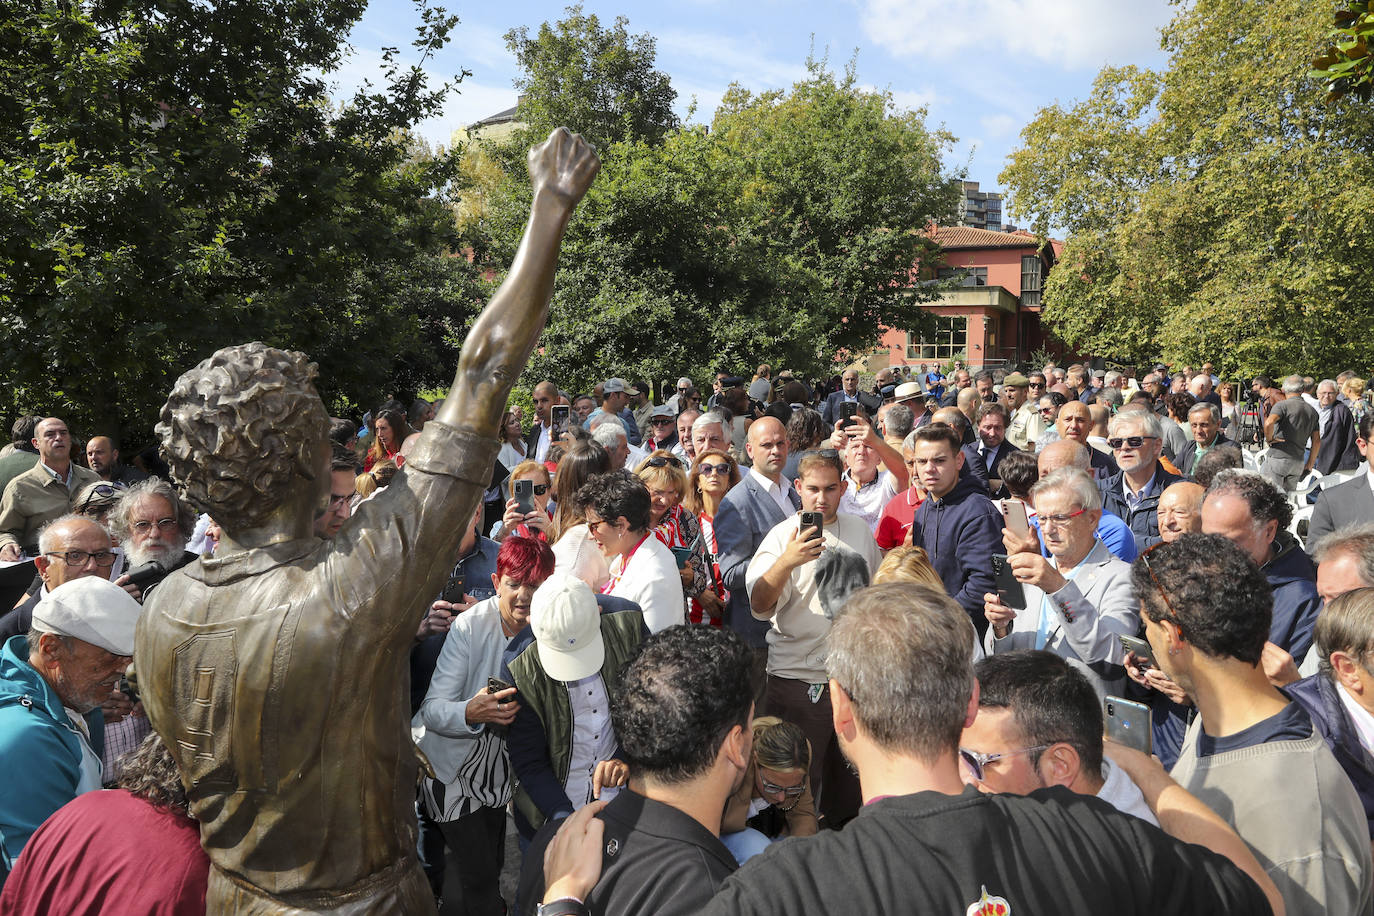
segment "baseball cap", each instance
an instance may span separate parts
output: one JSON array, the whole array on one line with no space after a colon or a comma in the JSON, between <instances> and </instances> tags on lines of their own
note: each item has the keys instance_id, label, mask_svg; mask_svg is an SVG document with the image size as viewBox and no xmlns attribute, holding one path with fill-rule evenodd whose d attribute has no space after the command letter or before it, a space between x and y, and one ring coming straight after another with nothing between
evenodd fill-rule
<instances>
[{"instance_id":1,"label":"baseball cap","mask_svg":"<svg viewBox=\"0 0 1374 916\"><path fill-rule=\"evenodd\" d=\"M530 626L535 639L540 662L551 678L565 682L580 680L599 671L604 662L605 652L600 630L600 608L590 587L580 579L567 575L557 575L545 581L536 591L531 601Z\"/></svg>"},{"instance_id":2,"label":"baseball cap","mask_svg":"<svg viewBox=\"0 0 1374 916\"><path fill-rule=\"evenodd\" d=\"M894 394L895 400L900 401L920 397L922 394L921 385L917 382L906 382L896 387Z\"/></svg>"},{"instance_id":3,"label":"baseball cap","mask_svg":"<svg viewBox=\"0 0 1374 916\"><path fill-rule=\"evenodd\" d=\"M134 651L135 630L142 608L124 589L95 575L65 582L50 592L45 600L38 603L32 612L32 625L38 629L71 637L96 646L118 656L132 656Z\"/></svg>"},{"instance_id":4,"label":"baseball cap","mask_svg":"<svg viewBox=\"0 0 1374 916\"><path fill-rule=\"evenodd\" d=\"M617 393L622 393L627 391L627 383L622 379L613 377L605 381L602 389L604 394Z\"/></svg>"},{"instance_id":5,"label":"baseball cap","mask_svg":"<svg viewBox=\"0 0 1374 916\"><path fill-rule=\"evenodd\" d=\"M651 418L662 418L660 417L673 418L676 414L672 407L666 404L654 406L651 414Z\"/></svg>"}]
</instances>

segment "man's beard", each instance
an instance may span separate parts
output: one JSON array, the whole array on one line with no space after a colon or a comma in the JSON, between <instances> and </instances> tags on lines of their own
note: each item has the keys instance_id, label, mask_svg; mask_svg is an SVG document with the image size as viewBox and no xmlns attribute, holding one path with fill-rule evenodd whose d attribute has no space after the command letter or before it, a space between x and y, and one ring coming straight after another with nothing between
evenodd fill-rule
<instances>
[{"instance_id":1,"label":"man's beard","mask_svg":"<svg viewBox=\"0 0 1374 916\"><path fill-rule=\"evenodd\" d=\"M129 568L134 568L153 562L165 570L170 569L185 550L185 540L176 542L160 541L155 542L150 540L137 547L126 545L125 550Z\"/></svg>"}]
</instances>

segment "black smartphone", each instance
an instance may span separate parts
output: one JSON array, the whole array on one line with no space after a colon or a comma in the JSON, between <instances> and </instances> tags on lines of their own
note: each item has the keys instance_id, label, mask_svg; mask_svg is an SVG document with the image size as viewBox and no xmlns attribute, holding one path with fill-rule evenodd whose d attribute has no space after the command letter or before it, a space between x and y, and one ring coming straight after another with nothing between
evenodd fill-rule
<instances>
[{"instance_id":1,"label":"black smartphone","mask_svg":"<svg viewBox=\"0 0 1374 916\"><path fill-rule=\"evenodd\" d=\"M841 428L846 428L853 423L853 418L856 414L859 406L857 402L847 401L840 404L839 415L840 413L840 424Z\"/></svg>"},{"instance_id":2,"label":"black smartphone","mask_svg":"<svg viewBox=\"0 0 1374 916\"><path fill-rule=\"evenodd\" d=\"M1134 652L1142 661L1141 666L1142 670L1159 667L1153 654L1151 646L1146 640L1131 636L1119 635L1118 638L1125 652Z\"/></svg>"},{"instance_id":3,"label":"black smartphone","mask_svg":"<svg viewBox=\"0 0 1374 916\"><path fill-rule=\"evenodd\" d=\"M518 504L518 511L527 514L534 512L533 491L534 481L529 478L513 481L512 486L512 495Z\"/></svg>"},{"instance_id":4,"label":"black smartphone","mask_svg":"<svg viewBox=\"0 0 1374 916\"><path fill-rule=\"evenodd\" d=\"M1114 696L1106 696L1104 702L1106 737L1147 754L1152 754L1152 738L1151 715L1149 706Z\"/></svg>"},{"instance_id":5,"label":"black smartphone","mask_svg":"<svg viewBox=\"0 0 1374 916\"><path fill-rule=\"evenodd\" d=\"M1010 566L1006 555L998 554L993 554L991 558L993 567L995 586L1001 598L1008 606L1018 609L1025 609L1028 604L1022 584L1016 579Z\"/></svg>"},{"instance_id":6,"label":"black smartphone","mask_svg":"<svg viewBox=\"0 0 1374 916\"><path fill-rule=\"evenodd\" d=\"M551 439L555 440L563 434L566 430L571 409L569 405L555 405L551 407L551 417L550 421L551 429Z\"/></svg>"},{"instance_id":7,"label":"black smartphone","mask_svg":"<svg viewBox=\"0 0 1374 916\"><path fill-rule=\"evenodd\" d=\"M816 528L815 538L820 536L824 526L824 515L820 512L801 512L799 531L805 530L809 528Z\"/></svg>"},{"instance_id":8,"label":"black smartphone","mask_svg":"<svg viewBox=\"0 0 1374 916\"><path fill-rule=\"evenodd\" d=\"M441 600L458 605L464 603L465 587L465 573L460 570L449 577L441 595Z\"/></svg>"},{"instance_id":9,"label":"black smartphone","mask_svg":"<svg viewBox=\"0 0 1374 916\"><path fill-rule=\"evenodd\" d=\"M511 687L512 685L495 676L489 676L487 686L487 694L494 694Z\"/></svg>"}]
</instances>

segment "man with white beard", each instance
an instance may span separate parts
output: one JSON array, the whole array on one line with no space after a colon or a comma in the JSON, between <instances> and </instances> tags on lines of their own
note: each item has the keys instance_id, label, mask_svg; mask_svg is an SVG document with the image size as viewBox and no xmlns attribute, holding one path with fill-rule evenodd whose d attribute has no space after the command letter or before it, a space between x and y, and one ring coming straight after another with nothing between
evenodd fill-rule
<instances>
[{"instance_id":1,"label":"man with white beard","mask_svg":"<svg viewBox=\"0 0 1374 916\"><path fill-rule=\"evenodd\" d=\"M196 524L196 513L178 495L170 484L158 478L150 478L134 485L128 490L109 520L110 529L125 553L127 573L115 581L135 598L142 601L147 591L172 571L197 558L185 549ZM154 562L159 569L140 574L140 568Z\"/></svg>"}]
</instances>

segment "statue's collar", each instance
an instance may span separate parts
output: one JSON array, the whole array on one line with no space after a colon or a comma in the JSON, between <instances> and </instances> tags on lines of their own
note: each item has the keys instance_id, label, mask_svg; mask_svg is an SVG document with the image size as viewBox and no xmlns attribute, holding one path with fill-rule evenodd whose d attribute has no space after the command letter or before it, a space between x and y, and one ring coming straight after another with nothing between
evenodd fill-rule
<instances>
[{"instance_id":1,"label":"statue's collar","mask_svg":"<svg viewBox=\"0 0 1374 916\"><path fill-rule=\"evenodd\" d=\"M203 560L199 563L186 567L185 571L191 577L212 586L223 584L247 577L255 576L275 568L292 563L318 550L327 543L316 537L312 537L283 542L237 552L226 556Z\"/></svg>"}]
</instances>

